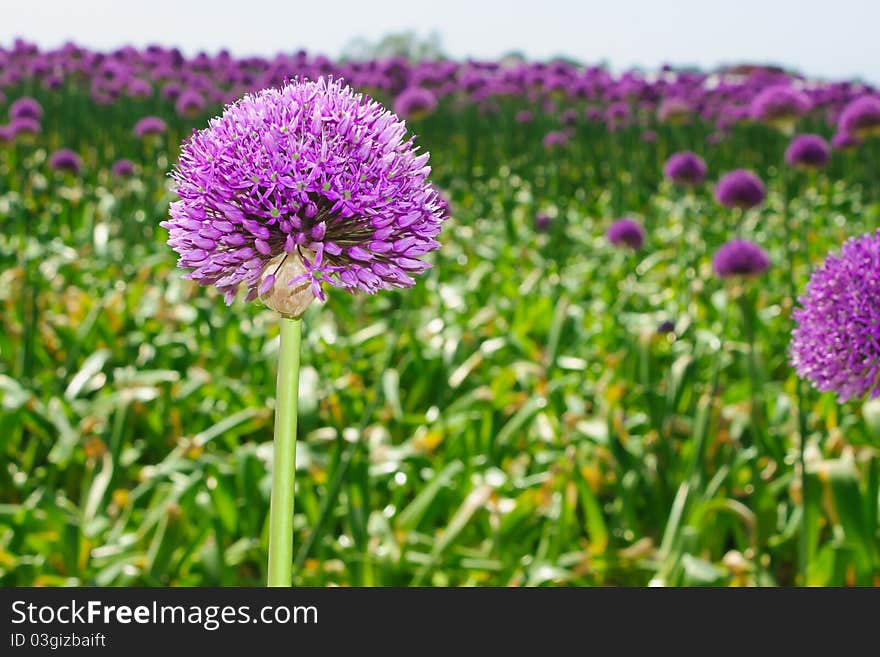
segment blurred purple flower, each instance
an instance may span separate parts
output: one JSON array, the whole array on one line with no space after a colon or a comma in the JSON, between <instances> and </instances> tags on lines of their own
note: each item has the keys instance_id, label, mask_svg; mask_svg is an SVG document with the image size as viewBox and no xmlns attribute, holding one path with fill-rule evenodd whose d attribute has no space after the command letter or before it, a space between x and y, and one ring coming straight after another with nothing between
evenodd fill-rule
<instances>
[{"instance_id":1,"label":"blurred purple flower","mask_svg":"<svg viewBox=\"0 0 880 657\"><path fill-rule=\"evenodd\" d=\"M839 130L833 135L831 143L834 149L840 151L847 151L856 149L863 141L850 133L840 130Z\"/></svg>"},{"instance_id":2,"label":"blurred purple flower","mask_svg":"<svg viewBox=\"0 0 880 657\"><path fill-rule=\"evenodd\" d=\"M129 177L133 175L135 170L133 162L127 159L119 159L112 164L111 171L114 176L121 177Z\"/></svg>"},{"instance_id":3,"label":"blurred purple flower","mask_svg":"<svg viewBox=\"0 0 880 657\"><path fill-rule=\"evenodd\" d=\"M675 184L681 186L695 186L701 184L705 179L707 175L707 167L703 159L695 153L690 151L683 151L671 155L667 160L664 167L664 176L670 180Z\"/></svg>"},{"instance_id":4,"label":"blurred purple flower","mask_svg":"<svg viewBox=\"0 0 880 657\"><path fill-rule=\"evenodd\" d=\"M147 116L140 119L135 125L133 131L134 136L138 138L143 138L149 136L165 134L167 127L167 123L162 119L155 116Z\"/></svg>"},{"instance_id":5,"label":"blurred purple flower","mask_svg":"<svg viewBox=\"0 0 880 657\"><path fill-rule=\"evenodd\" d=\"M61 149L51 154L48 160L48 167L54 171L63 172L77 174L81 171L82 163L80 156L75 152L69 149Z\"/></svg>"},{"instance_id":6,"label":"blurred purple flower","mask_svg":"<svg viewBox=\"0 0 880 657\"><path fill-rule=\"evenodd\" d=\"M552 222L551 218L548 214L541 212L535 213L534 222L534 227L537 232L547 232Z\"/></svg>"},{"instance_id":7,"label":"blurred purple flower","mask_svg":"<svg viewBox=\"0 0 880 657\"><path fill-rule=\"evenodd\" d=\"M712 260L712 268L716 275L722 278L737 276L755 276L763 273L769 268L770 262L768 255L760 246L745 240L733 240L722 245L716 252Z\"/></svg>"},{"instance_id":8,"label":"blurred purple flower","mask_svg":"<svg viewBox=\"0 0 880 657\"><path fill-rule=\"evenodd\" d=\"M715 190L715 197L718 203L727 208L733 208L748 209L763 203L766 194L764 185L760 178L753 172L745 169L739 169L730 172L723 176L718 183Z\"/></svg>"},{"instance_id":9,"label":"blurred purple flower","mask_svg":"<svg viewBox=\"0 0 880 657\"><path fill-rule=\"evenodd\" d=\"M808 112L812 106L810 98L803 92L787 84L779 84L765 88L752 99L749 108L750 118L778 126L789 125Z\"/></svg>"},{"instance_id":10,"label":"blurred purple flower","mask_svg":"<svg viewBox=\"0 0 880 657\"><path fill-rule=\"evenodd\" d=\"M533 119L533 115L531 111L525 110L521 110L516 113L515 118L516 123L524 124L531 123Z\"/></svg>"},{"instance_id":11,"label":"blurred purple flower","mask_svg":"<svg viewBox=\"0 0 880 657\"><path fill-rule=\"evenodd\" d=\"M812 134L802 134L793 138L785 152L785 160L788 165L796 168L813 169L824 168L829 162L831 153L829 145L825 139L818 135Z\"/></svg>"},{"instance_id":12,"label":"blurred purple flower","mask_svg":"<svg viewBox=\"0 0 880 657\"><path fill-rule=\"evenodd\" d=\"M9 128L14 138L18 138L20 135L33 136L39 135L41 131L41 126L38 120L28 117L20 117L10 121Z\"/></svg>"},{"instance_id":13,"label":"blurred purple flower","mask_svg":"<svg viewBox=\"0 0 880 657\"><path fill-rule=\"evenodd\" d=\"M438 104L437 98L430 90L419 87L409 87L401 92L395 99L393 105L393 109L395 113L405 119L418 120L429 116L436 108Z\"/></svg>"},{"instance_id":14,"label":"blurred purple flower","mask_svg":"<svg viewBox=\"0 0 880 657\"><path fill-rule=\"evenodd\" d=\"M852 101L846 106L841 114L838 127L841 132L851 134L861 139L866 137L880 134L880 98L873 96L862 96Z\"/></svg>"},{"instance_id":15,"label":"blurred purple flower","mask_svg":"<svg viewBox=\"0 0 880 657\"><path fill-rule=\"evenodd\" d=\"M205 107L205 98L199 93L192 89L186 89L181 92L177 98L175 104L175 110L180 116L187 117L194 117L201 113Z\"/></svg>"},{"instance_id":16,"label":"blurred purple flower","mask_svg":"<svg viewBox=\"0 0 880 657\"><path fill-rule=\"evenodd\" d=\"M629 218L621 218L612 223L609 227L606 233L606 237L611 244L617 247L628 247L634 250L638 250L642 248L645 237L645 232L640 223L633 219Z\"/></svg>"},{"instance_id":17,"label":"blurred purple flower","mask_svg":"<svg viewBox=\"0 0 880 657\"><path fill-rule=\"evenodd\" d=\"M545 149L550 150L566 146L569 142L569 136L565 132L559 131L551 131L546 134L543 139L543 145Z\"/></svg>"},{"instance_id":18,"label":"blurred purple flower","mask_svg":"<svg viewBox=\"0 0 880 657\"><path fill-rule=\"evenodd\" d=\"M12 103L9 108L9 117L11 120L20 119L31 119L38 122L42 119L43 113L42 107L38 101L30 97L21 97Z\"/></svg>"}]
</instances>

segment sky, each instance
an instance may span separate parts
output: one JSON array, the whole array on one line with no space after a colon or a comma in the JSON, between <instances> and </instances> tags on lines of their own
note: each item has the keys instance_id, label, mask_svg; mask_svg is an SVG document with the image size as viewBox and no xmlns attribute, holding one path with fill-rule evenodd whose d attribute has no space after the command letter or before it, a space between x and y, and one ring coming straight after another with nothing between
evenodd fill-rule
<instances>
[{"instance_id":1,"label":"sky","mask_svg":"<svg viewBox=\"0 0 880 657\"><path fill-rule=\"evenodd\" d=\"M587 63L607 62L616 72L634 66L654 70L664 63L710 68L724 63L747 62L780 64L814 77L830 79L857 78L880 84L880 0L557 0L482 2L475 0L302 1L294 0L150 0L146 2L119 0L1 0L0 45L9 45L15 37L24 37L44 47L58 46L69 39L87 47L104 50L126 45L143 46L152 43L178 47L188 54L225 48L237 55L269 55L300 50L337 57L356 37L376 41L390 33L412 31L425 37L436 30L449 57L495 58L517 50L537 60L562 55Z\"/></svg>"}]
</instances>

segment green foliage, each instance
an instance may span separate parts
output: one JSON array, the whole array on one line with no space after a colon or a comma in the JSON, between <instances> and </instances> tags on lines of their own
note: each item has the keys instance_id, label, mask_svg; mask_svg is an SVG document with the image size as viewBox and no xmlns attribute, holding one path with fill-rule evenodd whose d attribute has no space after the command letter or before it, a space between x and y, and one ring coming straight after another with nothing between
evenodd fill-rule
<instances>
[{"instance_id":1,"label":"green foliage","mask_svg":"<svg viewBox=\"0 0 880 657\"><path fill-rule=\"evenodd\" d=\"M411 290L360 298L330 290L328 305L312 307L304 319L295 529L295 583L313 585L786 585L797 583L800 523L806 512L807 584L877 584L880 463L877 414L802 389L803 425L798 415L797 382L786 360L793 290L802 289L811 267L848 237L877 227L876 142L854 155L837 154L826 176L789 179L790 203L783 203L778 169L785 138L759 126L740 126L720 145L704 148L707 126L659 127L657 143L642 143L636 127L609 134L600 126L581 122L568 148L547 154L540 137L557 126L555 113L539 113L530 125L515 124L518 101L499 101L490 114L447 106L412 127L431 154L435 180L450 196L453 210L430 273ZM48 109L41 139L0 149L0 452L0 585L260 585L265 579L273 405L278 329L275 315L256 304L224 306L218 294L185 281L158 225L168 208L167 172L179 139L200 121L174 120L163 144L138 144L129 132L141 114L174 115L159 99L96 107L73 88L52 94L30 89ZM768 203L738 219L714 204L708 187L687 195L661 182L660 169L669 152L686 147L704 150L713 177L734 167L751 166L769 182ZM767 276L746 285L724 284L712 277L709 262L715 247L738 234L767 247L774 264ZM615 252L602 237L610 220L626 212L640 216L649 232L640 253ZM78 149L87 168L77 180L47 171L46 154L62 145ZM107 173L116 157L137 159L139 174L126 182ZM798 460L801 426L806 427L807 492L801 490ZM531 220L538 209L554 217L548 233L536 233ZM675 322L674 334L655 331L667 318Z\"/></svg>"}]
</instances>

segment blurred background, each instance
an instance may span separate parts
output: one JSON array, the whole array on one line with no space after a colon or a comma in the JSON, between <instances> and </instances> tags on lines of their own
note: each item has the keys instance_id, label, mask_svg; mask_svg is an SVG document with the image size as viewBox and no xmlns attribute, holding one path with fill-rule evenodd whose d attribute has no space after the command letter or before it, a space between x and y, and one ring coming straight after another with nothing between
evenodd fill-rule
<instances>
[{"instance_id":1,"label":"blurred background","mask_svg":"<svg viewBox=\"0 0 880 657\"><path fill-rule=\"evenodd\" d=\"M860 399L843 403L799 380L789 362L793 312L813 270L848 238L876 230L880 216L880 99L879 4L865 1L530 3L403 2L284 5L267 2L58 2L5 3L0 41L0 585L260 585L264 582L278 328L274 312L240 298L227 308L219 292L184 279L160 223L175 196L168 178L183 140L243 94L282 84L289 77L337 76L396 111L431 157L432 179L450 208L431 270L411 289L358 297L334 289L304 317L293 575L296 585L474 585L871 586L879 584L880 406ZM736 238L755 248L746 265L719 250Z\"/></svg>"}]
</instances>

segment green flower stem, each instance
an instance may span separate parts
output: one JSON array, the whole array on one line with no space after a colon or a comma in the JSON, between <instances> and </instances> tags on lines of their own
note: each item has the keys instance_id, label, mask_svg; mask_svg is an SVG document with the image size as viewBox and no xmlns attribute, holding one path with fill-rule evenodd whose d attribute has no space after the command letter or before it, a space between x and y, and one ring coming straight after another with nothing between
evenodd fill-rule
<instances>
[{"instance_id":1,"label":"green flower stem","mask_svg":"<svg viewBox=\"0 0 880 657\"><path fill-rule=\"evenodd\" d=\"M268 587L289 587L292 583L294 492L295 476L295 459L301 332L301 319L282 316L280 327L280 353L277 383L274 437L274 450L270 512L268 574Z\"/></svg>"}]
</instances>

